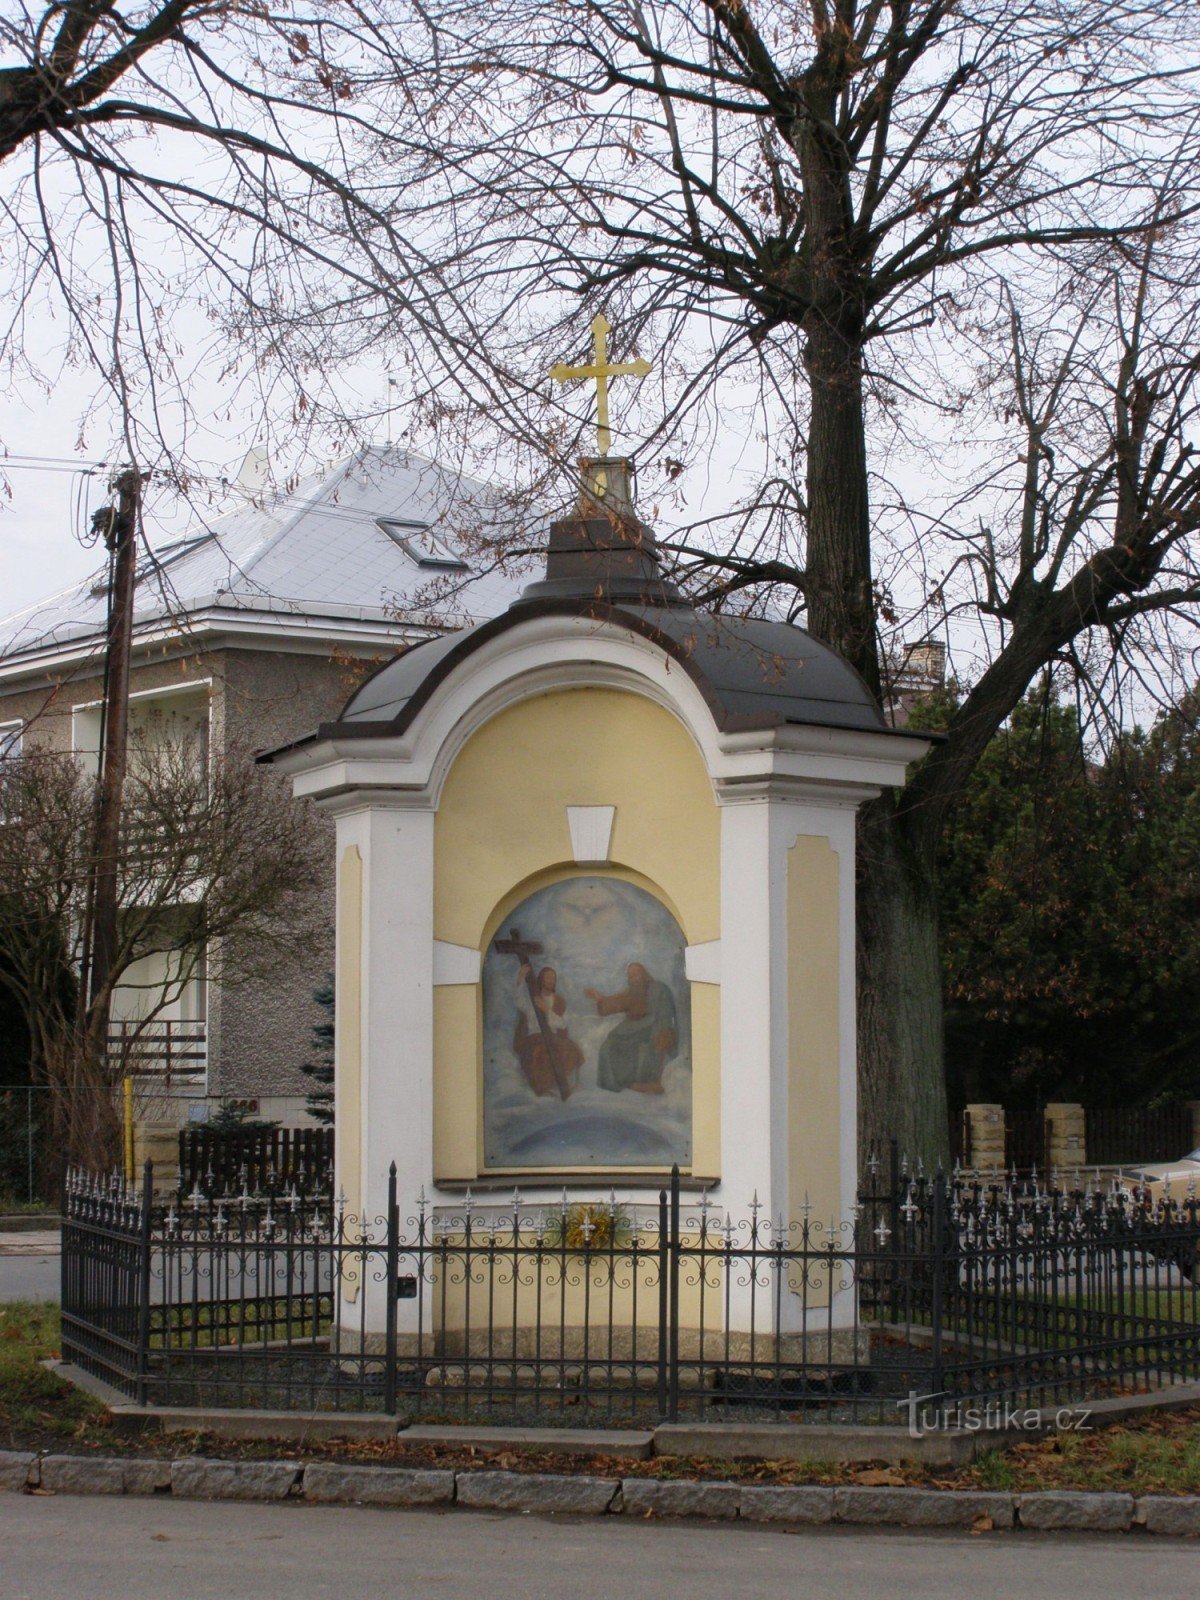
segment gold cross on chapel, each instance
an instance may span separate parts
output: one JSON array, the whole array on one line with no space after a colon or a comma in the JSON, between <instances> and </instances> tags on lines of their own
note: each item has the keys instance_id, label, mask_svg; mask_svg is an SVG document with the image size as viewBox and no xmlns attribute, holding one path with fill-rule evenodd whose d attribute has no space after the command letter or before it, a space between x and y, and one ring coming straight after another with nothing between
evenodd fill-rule
<instances>
[{"instance_id":1,"label":"gold cross on chapel","mask_svg":"<svg viewBox=\"0 0 1200 1600\"><path fill-rule=\"evenodd\" d=\"M608 385L611 378L622 375L645 376L651 371L651 362L641 358L624 362L609 363L607 357L607 336L611 326L602 313L593 318L594 354L591 364L576 366L558 363L551 368L550 376L557 381L594 380L597 387L597 444L599 457L607 457L611 446L611 436L609 424Z\"/></svg>"}]
</instances>

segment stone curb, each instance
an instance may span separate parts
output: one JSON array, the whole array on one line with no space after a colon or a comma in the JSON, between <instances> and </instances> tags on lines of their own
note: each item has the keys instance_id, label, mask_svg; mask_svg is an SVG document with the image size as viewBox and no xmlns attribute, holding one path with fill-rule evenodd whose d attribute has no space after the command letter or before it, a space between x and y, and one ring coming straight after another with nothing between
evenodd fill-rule
<instances>
[{"instance_id":1,"label":"stone curb","mask_svg":"<svg viewBox=\"0 0 1200 1600\"><path fill-rule=\"evenodd\" d=\"M299 1462L224 1461L192 1456L171 1462L171 1493L187 1498L207 1500L281 1500L288 1497L301 1480L303 1468Z\"/></svg>"},{"instance_id":2,"label":"stone curb","mask_svg":"<svg viewBox=\"0 0 1200 1600\"><path fill-rule=\"evenodd\" d=\"M305 1466L302 1483L304 1500L320 1503L349 1503L369 1505L422 1506L453 1503L456 1475L451 1470L394 1468L365 1466L344 1466L334 1463L313 1463Z\"/></svg>"},{"instance_id":3,"label":"stone curb","mask_svg":"<svg viewBox=\"0 0 1200 1600\"><path fill-rule=\"evenodd\" d=\"M981 1491L945 1491L898 1487L875 1488L848 1486L833 1490L833 1521L845 1523L937 1527L970 1527L982 1518L990 1518L995 1528L1012 1528L1014 1524L1014 1499L1010 1493Z\"/></svg>"},{"instance_id":4,"label":"stone curb","mask_svg":"<svg viewBox=\"0 0 1200 1600\"><path fill-rule=\"evenodd\" d=\"M456 1474L456 1504L479 1508L594 1515L606 1513L617 1502L621 1487L621 1480L550 1474L524 1474L502 1471L481 1470Z\"/></svg>"},{"instance_id":5,"label":"stone curb","mask_svg":"<svg viewBox=\"0 0 1200 1600\"><path fill-rule=\"evenodd\" d=\"M0 1451L0 1491L20 1491L27 1487L37 1487L40 1481L37 1455L31 1452Z\"/></svg>"},{"instance_id":6,"label":"stone curb","mask_svg":"<svg viewBox=\"0 0 1200 1600\"><path fill-rule=\"evenodd\" d=\"M1200 1497L1145 1496L1138 1499L1135 1514L1135 1522L1145 1527L1148 1532L1172 1535L1200 1535Z\"/></svg>"},{"instance_id":7,"label":"stone curb","mask_svg":"<svg viewBox=\"0 0 1200 1600\"><path fill-rule=\"evenodd\" d=\"M622 1483L623 1510L634 1516L695 1516L719 1519L735 1519L741 1514L742 1485L724 1482L627 1478Z\"/></svg>"},{"instance_id":8,"label":"stone curb","mask_svg":"<svg viewBox=\"0 0 1200 1600\"><path fill-rule=\"evenodd\" d=\"M779 1522L791 1524L824 1524L833 1521L834 1489L829 1486L747 1486L741 1488L740 1514L743 1519L756 1522Z\"/></svg>"},{"instance_id":9,"label":"stone curb","mask_svg":"<svg viewBox=\"0 0 1200 1600\"><path fill-rule=\"evenodd\" d=\"M1122 1493L1067 1491L1048 1491L1036 1493L1023 1493L1015 1496L1017 1512L1022 1529L1106 1531L1128 1531L1134 1520L1135 1502L1133 1496Z\"/></svg>"},{"instance_id":10,"label":"stone curb","mask_svg":"<svg viewBox=\"0 0 1200 1600\"><path fill-rule=\"evenodd\" d=\"M1133 1495L1109 1492L1051 1491L1011 1494L997 1491L815 1485L778 1486L724 1482L520 1473L495 1470L462 1471L279 1461L228 1461L197 1457L174 1459L73 1456L0 1450L0 1491L139 1496L171 1494L190 1499L264 1501L302 1499L311 1503L386 1506L457 1506L531 1513L697 1518L799 1525L839 1523L921 1528L977 1526L987 1518L995 1530L1119 1532L1139 1531L1170 1536L1200 1536L1200 1496Z\"/></svg>"}]
</instances>

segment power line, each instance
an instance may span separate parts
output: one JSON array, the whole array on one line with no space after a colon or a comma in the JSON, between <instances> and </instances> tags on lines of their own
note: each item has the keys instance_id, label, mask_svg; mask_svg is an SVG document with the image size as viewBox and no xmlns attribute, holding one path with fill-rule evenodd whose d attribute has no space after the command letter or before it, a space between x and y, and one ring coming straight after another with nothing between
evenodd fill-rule
<instances>
[{"instance_id":1,"label":"power line","mask_svg":"<svg viewBox=\"0 0 1200 1600\"><path fill-rule=\"evenodd\" d=\"M9 458L0 458L0 472L11 470L23 470L40 471L58 474L67 474L80 473L89 477L106 470L106 464L88 465L59 465L47 462L22 461Z\"/></svg>"},{"instance_id":2,"label":"power line","mask_svg":"<svg viewBox=\"0 0 1200 1600\"><path fill-rule=\"evenodd\" d=\"M16 450L0 452L0 463L13 462L49 463L53 464L78 467L103 467L108 465L108 461L85 458L57 456Z\"/></svg>"}]
</instances>

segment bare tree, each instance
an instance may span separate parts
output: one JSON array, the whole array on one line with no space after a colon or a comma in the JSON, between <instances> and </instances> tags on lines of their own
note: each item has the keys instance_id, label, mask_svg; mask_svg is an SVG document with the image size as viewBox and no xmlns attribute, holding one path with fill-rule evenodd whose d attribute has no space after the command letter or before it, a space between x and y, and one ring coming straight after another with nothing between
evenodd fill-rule
<instances>
[{"instance_id":1,"label":"bare tree","mask_svg":"<svg viewBox=\"0 0 1200 1600\"><path fill-rule=\"evenodd\" d=\"M603 308L627 343L664 356L641 404L640 458L678 574L711 607L781 607L846 656L876 692L885 691L895 639L939 630L981 660L949 735L903 794L867 808L860 823L860 1049L866 1141L890 1132L931 1156L945 1148L938 957L931 881L937 834L982 748L1037 672L1060 661L1103 700L1123 673L1168 674L1196 601L1194 424L1200 18L1190 0L515 0L335 0L314 19L293 6L172 4L55 6L11 31L40 114L11 123L9 219L24 265L7 350L48 272L68 306L79 347L107 375L132 358L143 380L110 379L151 430L162 373L178 373L167 311L190 296L229 338L231 368L291 420L337 411L339 362L402 363L413 422L440 452L495 453L537 499L574 458L584 422L551 394L544 376ZM680 497L711 455L745 463L746 492L694 516ZM48 196L49 164L72 190L77 226L106 244L88 277ZM186 240L161 271L143 240ZM178 159L211 151L203 184ZM98 271L122 293L87 297Z\"/></svg>"},{"instance_id":2,"label":"bare tree","mask_svg":"<svg viewBox=\"0 0 1200 1600\"><path fill-rule=\"evenodd\" d=\"M1176 0L599 0L514 0L501 15L464 0L415 6L401 36L411 145L396 167L428 219L435 196L451 226L425 225L426 250L454 307L456 338L512 397L491 426L563 462L579 432L527 378L581 342L584 322L601 307L634 346L667 352L641 452L669 506L670 482L734 436L756 460L748 494L700 519L677 506L664 541L695 596L716 607L780 604L851 661L874 691L885 692L897 635L942 631L983 658L948 736L902 795L867 807L860 825L859 1005L865 1141L892 1133L930 1157L945 1151L938 957L932 882L937 834L983 747L1038 672L1061 661L1111 703L1121 672L1168 673L1199 594L1200 479L1194 466L1200 18ZM483 408L457 407L441 431L481 425Z\"/></svg>"},{"instance_id":3,"label":"bare tree","mask_svg":"<svg viewBox=\"0 0 1200 1600\"><path fill-rule=\"evenodd\" d=\"M0 20L0 206L6 237L8 319L0 328L0 362L13 380L49 386L63 364L91 370L108 423L124 434L127 459L172 470L186 486L196 375L220 382L227 415L239 411L248 424L275 425L291 447L324 396L322 373L367 347L376 330L357 327L357 301L408 309L418 324L437 317L417 243L395 227L395 194L380 147L402 137L395 131L387 0L329 0L317 9L291 0L52 0L8 8ZM65 341L47 347L44 321L54 317Z\"/></svg>"},{"instance_id":4,"label":"bare tree","mask_svg":"<svg viewBox=\"0 0 1200 1600\"><path fill-rule=\"evenodd\" d=\"M114 992L131 987L135 965L155 956L162 971L138 986L124 1044L136 1060L140 1038L204 968L226 984L263 976L314 930L309 884L319 868L320 844L312 816L241 750L206 765L188 745L170 741L135 747L129 773L119 860L119 912L113 958L103 986L89 998L77 986L83 908L94 861L94 783L73 757L36 750L0 764L0 973L25 1013L33 1043L34 1073L51 1088L58 1145L65 1158L103 1170L120 1151L112 1084L124 1065L110 1053L107 1022Z\"/></svg>"}]
</instances>

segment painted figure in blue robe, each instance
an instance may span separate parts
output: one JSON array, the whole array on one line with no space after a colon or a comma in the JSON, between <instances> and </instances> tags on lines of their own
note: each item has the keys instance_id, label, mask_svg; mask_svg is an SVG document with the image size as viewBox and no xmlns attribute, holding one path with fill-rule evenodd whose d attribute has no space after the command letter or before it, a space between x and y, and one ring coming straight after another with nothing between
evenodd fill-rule
<instances>
[{"instance_id":1,"label":"painted figure in blue robe","mask_svg":"<svg viewBox=\"0 0 1200 1600\"><path fill-rule=\"evenodd\" d=\"M675 1000L668 985L652 976L641 963L633 962L627 968L627 987L623 992L606 996L591 988L584 991L601 1016L622 1014L623 1018L608 1034L600 1046L597 1081L600 1088L616 1092L627 1088L643 1094L663 1094L662 1076L665 1068L678 1052L678 1027Z\"/></svg>"}]
</instances>

